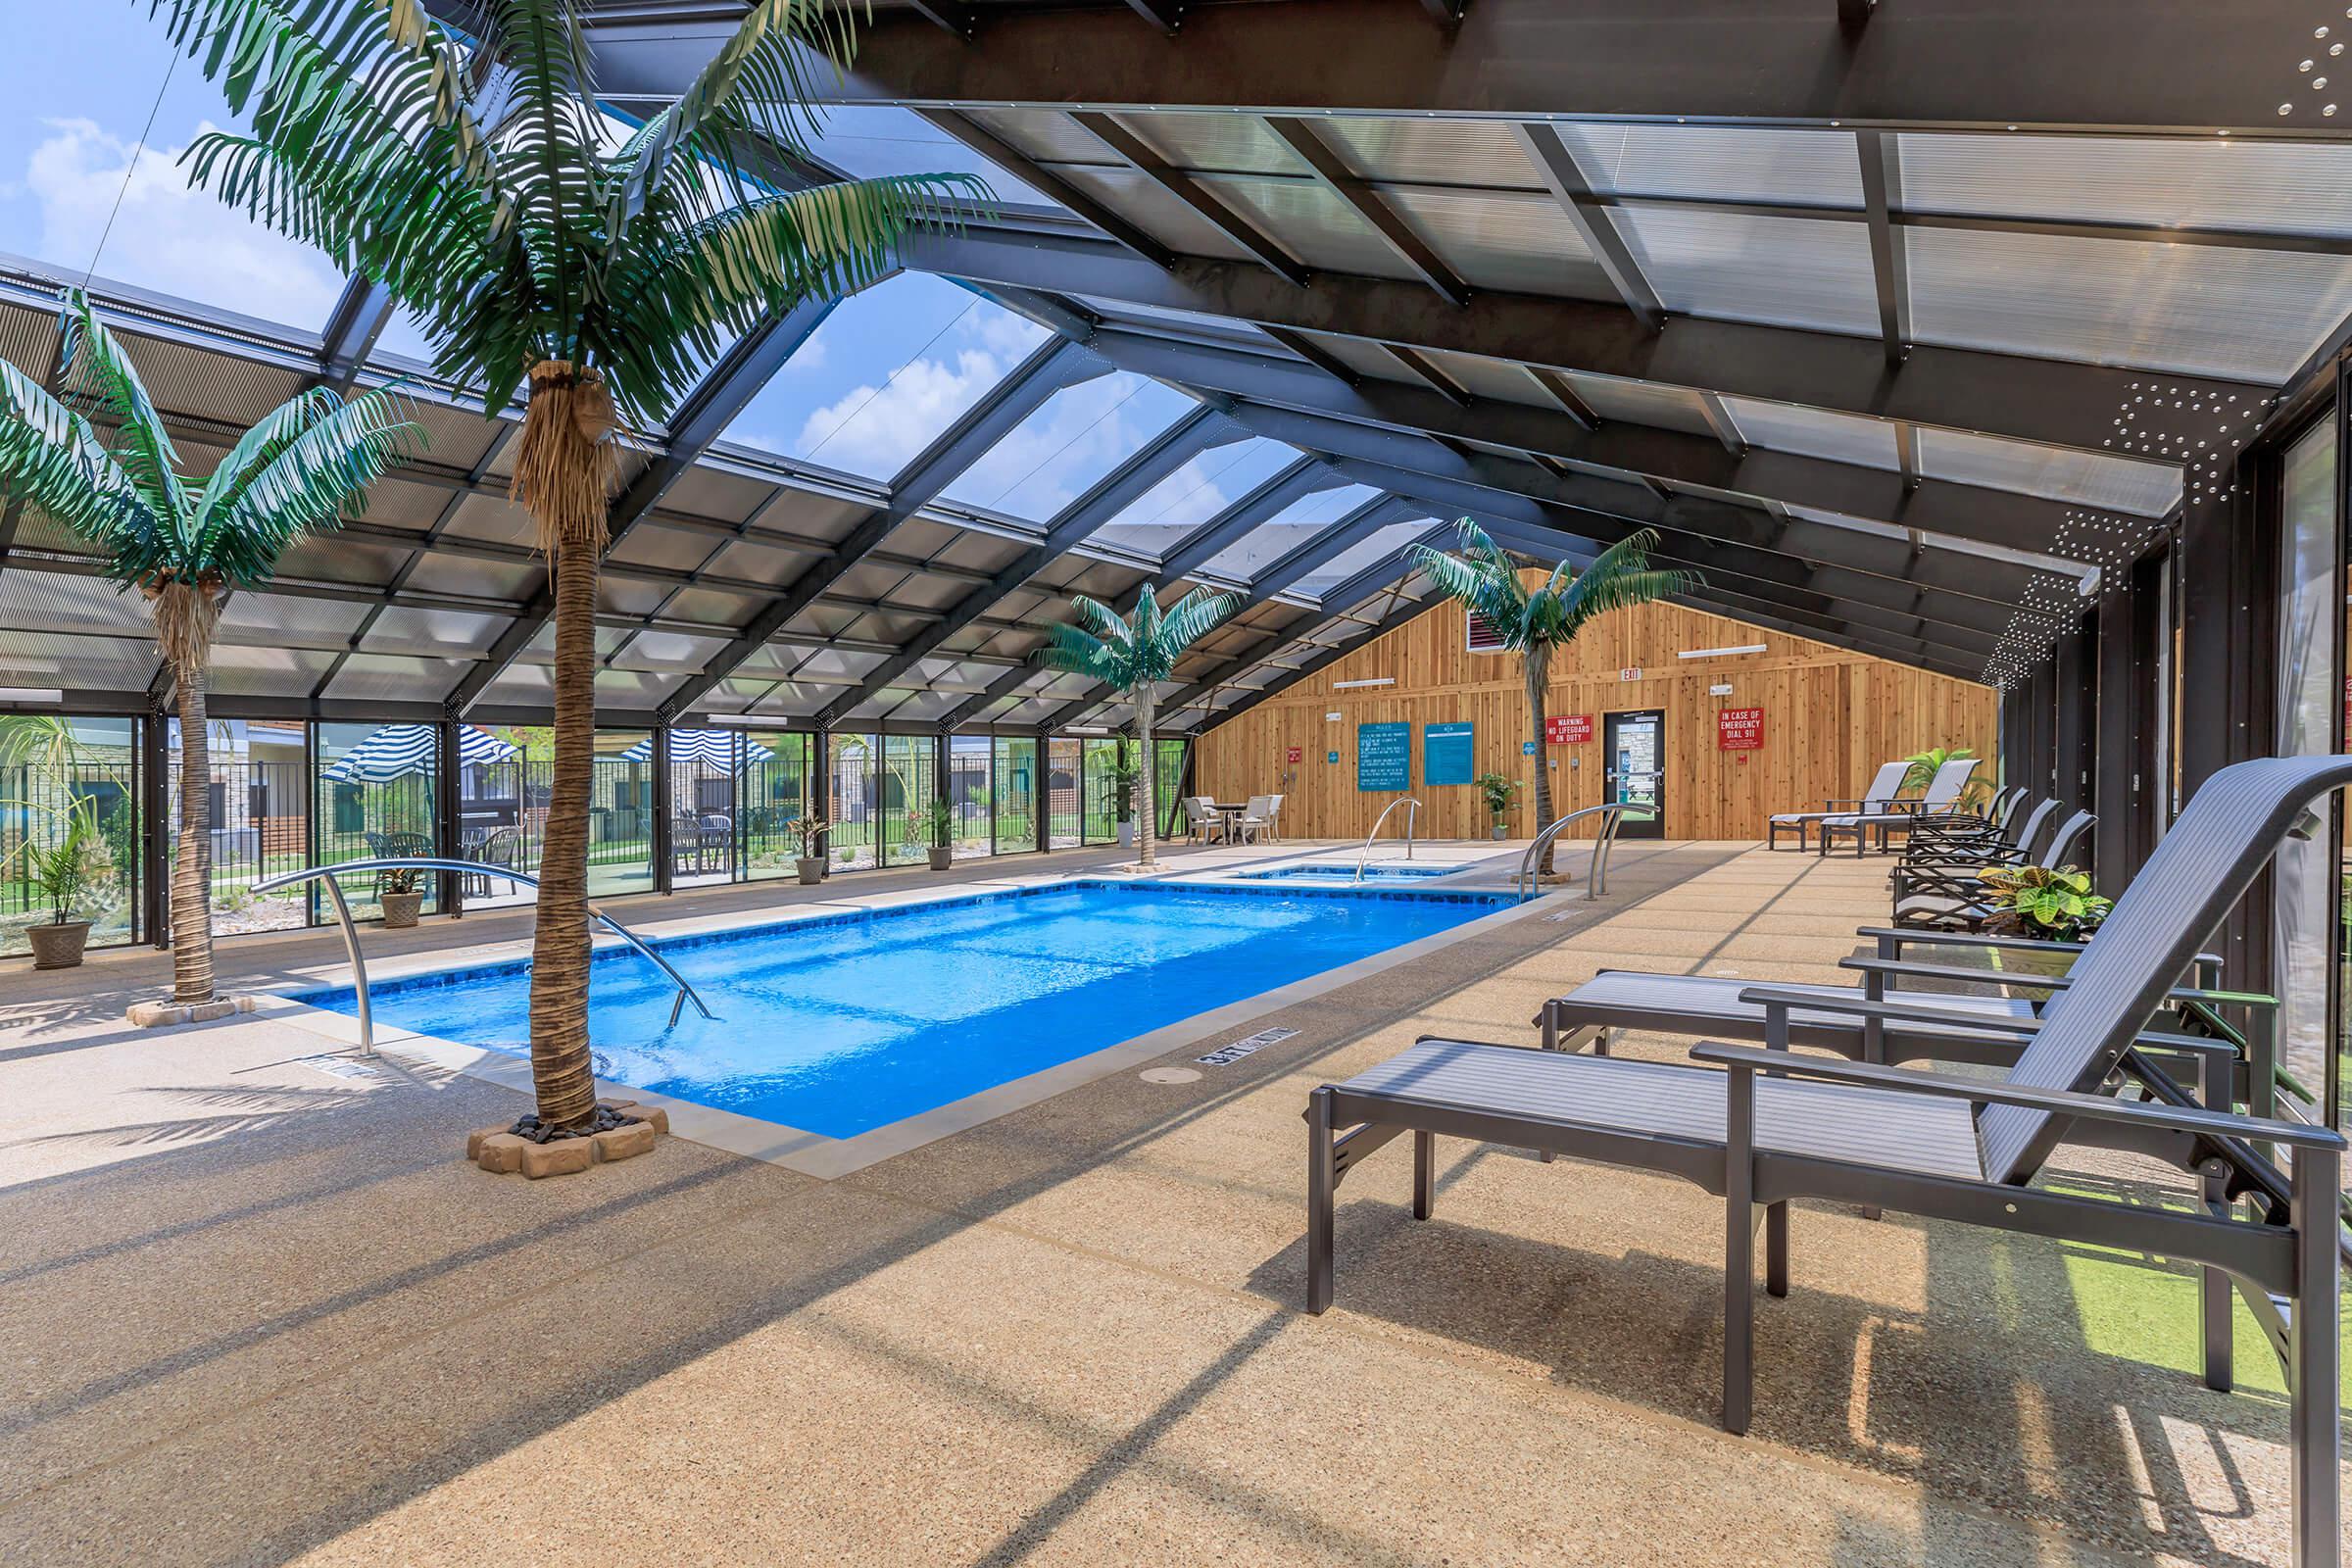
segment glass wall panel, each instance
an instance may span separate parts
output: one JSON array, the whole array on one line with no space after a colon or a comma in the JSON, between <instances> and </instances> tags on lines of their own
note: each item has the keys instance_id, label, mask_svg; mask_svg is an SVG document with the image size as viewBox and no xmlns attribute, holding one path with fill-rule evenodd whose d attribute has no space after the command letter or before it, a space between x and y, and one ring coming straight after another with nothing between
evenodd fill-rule
<instances>
[{"instance_id":1,"label":"glass wall panel","mask_svg":"<svg viewBox=\"0 0 2352 1568\"><path fill-rule=\"evenodd\" d=\"M590 801L588 891L592 898L649 891L654 887L653 829L657 807L651 737L649 730L600 729L595 733Z\"/></svg>"},{"instance_id":2,"label":"glass wall panel","mask_svg":"<svg viewBox=\"0 0 2352 1568\"><path fill-rule=\"evenodd\" d=\"M951 844L957 858L984 857L995 852L991 790L993 751L989 737L957 735L949 738L949 799L956 815Z\"/></svg>"},{"instance_id":3,"label":"glass wall panel","mask_svg":"<svg viewBox=\"0 0 2352 1568\"><path fill-rule=\"evenodd\" d=\"M514 906L533 903L536 895L524 885L495 875L496 868L535 875L539 865L552 777L552 729L543 726L461 726L459 784L459 857L494 868L466 878L462 893L466 907Z\"/></svg>"},{"instance_id":4,"label":"glass wall panel","mask_svg":"<svg viewBox=\"0 0 2352 1568\"><path fill-rule=\"evenodd\" d=\"M1119 820L1128 808L1119 786L1118 771L1125 741L1115 738L1087 738L1082 741L1084 798L1081 830L1082 843L1104 844L1117 841Z\"/></svg>"},{"instance_id":5,"label":"glass wall panel","mask_svg":"<svg viewBox=\"0 0 2352 1568\"><path fill-rule=\"evenodd\" d=\"M800 852L799 824L808 813L809 771L808 759L812 736L779 731L746 731L747 760L740 792L738 861L747 880L795 875Z\"/></svg>"},{"instance_id":6,"label":"glass wall panel","mask_svg":"<svg viewBox=\"0 0 2352 1568\"><path fill-rule=\"evenodd\" d=\"M994 740L994 807L997 853L1002 854L1036 850L1039 846L1038 742L1031 738L999 737Z\"/></svg>"},{"instance_id":7,"label":"glass wall panel","mask_svg":"<svg viewBox=\"0 0 2352 1568\"><path fill-rule=\"evenodd\" d=\"M835 870L865 868L878 864L880 817L878 768L878 740L874 735L836 732L829 738L827 833Z\"/></svg>"},{"instance_id":8,"label":"glass wall panel","mask_svg":"<svg viewBox=\"0 0 2352 1568\"><path fill-rule=\"evenodd\" d=\"M897 735L883 736L881 791L884 859L885 864L925 863L932 844L926 817L936 794L935 737Z\"/></svg>"},{"instance_id":9,"label":"glass wall panel","mask_svg":"<svg viewBox=\"0 0 2352 1568\"><path fill-rule=\"evenodd\" d=\"M430 857L438 854L435 818L439 765L438 729L425 724L320 723L315 727L316 790L313 801L316 864L332 864L354 859ZM256 722L246 728L248 793L242 813L232 789L226 796L216 784L214 836L217 849L226 837L241 856L240 835L250 835L261 847L261 859L271 864L298 831L281 827L278 802L268 786L274 764L265 759L279 750L300 758L301 726L289 724L276 734ZM380 918L385 872L362 873L338 879L355 918ZM426 912L435 908L439 878L427 872L420 881ZM221 862L217 854L214 883L216 900L224 900Z\"/></svg>"},{"instance_id":10,"label":"glass wall panel","mask_svg":"<svg viewBox=\"0 0 2352 1568\"><path fill-rule=\"evenodd\" d=\"M727 881L733 879L739 777L748 758L741 731L721 728L679 729L669 732L672 886L681 887Z\"/></svg>"},{"instance_id":11,"label":"glass wall panel","mask_svg":"<svg viewBox=\"0 0 2352 1568\"><path fill-rule=\"evenodd\" d=\"M1075 847L1082 842L1079 789L1082 757L1079 739L1075 737L1052 737L1048 748L1048 846L1054 849Z\"/></svg>"},{"instance_id":12,"label":"glass wall panel","mask_svg":"<svg viewBox=\"0 0 2352 1568\"><path fill-rule=\"evenodd\" d=\"M298 928L306 923L315 894L302 886L262 895L252 892L255 882L313 862L308 835L308 784L302 724L215 719L208 736L212 924L218 934ZM170 819L166 826L168 858L176 855L179 836L181 779L178 758L179 725L175 718L167 721L166 746Z\"/></svg>"},{"instance_id":13,"label":"glass wall panel","mask_svg":"<svg viewBox=\"0 0 2352 1568\"><path fill-rule=\"evenodd\" d=\"M2283 466L2282 545L2278 751L2281 755L2322 755L2335 750L2335 713L2343 689L2335 664L2335 643L2342 611L2335 488L2339 481L2333 420L2324 419L2286 452ZM2284 842L2276 862L2276 991L2279 998L2281 1061L2306 1084L2317 1085L2328 1077L2328 982L2339 895L2330 889L2334 803L2332 797L2318 807L2322 830Z\"/></svg>"},{"instance_id":14,"label":"glass wall panel","mask_svg":"<svg viewBox=\"0 0 2352 1568\"><path fill-rule=\"evenodd\" d=\"M42 714L0 715L0 956L26 953L25 927L50 920L52 912L36 884L28 850L55 848L78 816L88 822L88 887L81 901L67 910L69 918L90 920L88 946L122 945L134 939L140 889L138 791L135 721L128 718L81 718Z\"/></svg>"},{"instance_id":15,"label":"glass wall panel","mask_svg":"<svg viewBox=\"0 0 2352 1568\"><path fill-rule=\"evenodd\" d=\"M1156 797L1160 835L1164 838L1177 837L1183 830L1185 819L1179 793L1183 780L1187 742L1181 738L1158 738L1154 742L1157 760Z\"/></svg>"}]
</instances>

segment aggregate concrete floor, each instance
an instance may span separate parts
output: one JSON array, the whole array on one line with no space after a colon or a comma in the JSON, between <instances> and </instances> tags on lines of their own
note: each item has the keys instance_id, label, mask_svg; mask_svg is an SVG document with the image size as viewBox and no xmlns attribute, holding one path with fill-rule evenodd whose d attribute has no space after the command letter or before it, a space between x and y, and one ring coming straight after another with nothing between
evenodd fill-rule
<instances>
[{"instance_id":1,"label":"aggregate concrete floor","mask_svg":"<svg viewBox=\"0 0 2352 1568\"><path fill-rule=\"evenodd\" d=\"M1512 923L1230 1032L1287 1023L1298 1035L1187 1084L1144 1083L1131 1069L831 1183L670 1138L652 1156L543 1184L482 1175L457 1157L463 1130L514 1114L520 1099L479 1080L407 1072L338 1078L310 1063L318 1036L250 1017L173 1034L128 1030L121 1007L164 973L155 955L111 956L71 976L0 976L0 1563L421 1563L560 1554L614 1563L1405 1563L1976 1565L2285 1561L2283 1405L2250 1333L2240 1337L2244 1394L2213 1395L2188 1376L2191 1282L2178 1265L1817 1205L1796 1214L1793 1292L1762 1307L1757 1425L1744 1440L1718 1431L1720 1202L1670 1181L1446 1142L1436 1218L1410 1221L1404 1146L1372 1160L1342 1191L1338 1306L1321 1319L1300 1313L1304 1093L1433 1032L1526 1043L1537 1003L1607 963L1769 978L1835 978L1855 927L1884 913L1883 865L1713 844L1625 847L1607 899ZM334 960L332 936L226 944L225 966L257 976ZM371 953L512 937L521 915L368 935ZM680 897L679 913L793 900L797 888ZM2130 1179L2084 1161L2080 1183Z\"/></svg>"}]
</instances>

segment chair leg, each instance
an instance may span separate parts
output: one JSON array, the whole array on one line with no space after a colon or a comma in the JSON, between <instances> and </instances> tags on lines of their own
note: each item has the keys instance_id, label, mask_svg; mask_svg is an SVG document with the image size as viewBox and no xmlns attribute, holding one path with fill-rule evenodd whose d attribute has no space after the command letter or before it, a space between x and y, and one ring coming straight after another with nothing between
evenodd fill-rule
<instances>
[{"instance_id":1,"label":"chair leg","mask_svg":"<svg viewBox=\"0 0 2352 1568\"><path fill-rule=\"evenodd\" d=\"M2340 1563L2339 1280L2336 1239L2340 1158L2334 1151L2297 1149L2293 1159L2290 1207L2297 1265L2290 1330L2290 1403L2292 1551L2293 1568L2329 1568Z\"/></svg>"},{"instance_id":2,"label":"chair leg","mask_svg":"<svg viewBox=\"0 0 2352 1568\"><path fill-rule=\"evenodd\" d=\"M1307 1183L1307 1311L1319 1315L1330 1306L1334 1292L1334 1193L1336 1184L1330 1089L1311 1092L1306 1116L1309 1142Z\"/></svg>"},{"instance_id":3,"label":"chair leg","mask_svg":"<svg viewBox=\"0 0 2352 1568\"><path fill-rule=\"evenodd\" d=\"M1768 1294L1776 1298L1787 1298L1788 1288L1789 1214L1788 1202L1784 1200L1767 1205L1765 1218L1766 1236L1766 1287Z\"/></svg>"},{"instance_id":4,"label":"chair leg","mask_svg":"<svg viewBox=\"0 0 2352 1568\"><path fill-rule=\"evenodd\" d=\"M1431 1218L1434 1200L1434 1152L1435 1135L1427 1131L1416 1131L1413 1135L1413 1214L1417 1221Z\"/></svg>"},{"instance_id":5,"label":"chair leg","mask_svg":"<svg viewBox=\"0 0 2352 1568\"><path fill-rule=\"evenodd\" d=\"M1726 1225L1723 1426L1734 1435L1746 1434L1752 1408L1754 1224L1753 1194L1753 1079L1750 1073L1736 1070L1727 1081Z\"/></svg>"}]
</instances>

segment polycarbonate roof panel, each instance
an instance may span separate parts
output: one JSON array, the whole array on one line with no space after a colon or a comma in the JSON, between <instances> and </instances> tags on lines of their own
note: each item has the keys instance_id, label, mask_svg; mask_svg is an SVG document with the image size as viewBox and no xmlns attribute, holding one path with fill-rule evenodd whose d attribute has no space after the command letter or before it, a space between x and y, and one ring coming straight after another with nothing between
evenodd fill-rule
<instances>
[{"instance_id":1,"label":"polycarbonate roof panel","mask_svg":"<svg viewBox=\"0 0 2352 1568\"><path fill-rule=\"evenodd\" d=\"M1858 148L1851 133L1829 130L1645 124L1562 123L1555 125L1595 192L1859 207L1862 201Z\"/></svg>"},{"instance_id":2,"label":"polycarbonate roof panel","mask_svg":"<svg viewBox=\"0 0 2352 1568\"><path fill-rule=\"evenodd\" d=\"M1913 337L1921 341L2277 384L2295 371L2312 349L2352 310L2352 258L2200 246L1906 227Z\"/></svg>"},{"instance_id":3,"label":"polycarbonate roof panel","mask_svg":"<svg viewBox=\"0 0 2352 1568\"><path fill-rule=\"evenodd\" d=\"M1601 420L1647 424L1691 433L1713 435L1698 393L1689 388L1588 374L1570 374L1566 379Z\"/></svg>"},{"instance_id":4,"label":"polycarbonate roof panel","mask_svg":"<svg viewBox=\"0 0 2352 1568\"><path fill-rule=\"evenodd\" d=\"M1323 184L1309 181L1222 174L1200 176L1200 187L1232 209L1253 228L1311 270L1398 278L1415 276L1410 268L1357 213L1355 209Z\"/></svg>"},{"instance_id":5,"label":"polycarbonate roof panel","mask_svg":"<svg viewBox=\"0 0 2352 1568\"><path fill-rule=\"evenodd\" d=\"M472 667L466 661L359 653L348 656L321 695L323 699L345 701L438 702Z\"/></svg>"},{"instance_id":6,"label":"polycarbonate roof panel","mask_svg":"<svg viewBox=\"0 0 2352 1568\"><path fill-rule=\"evenodd\" d=\"M1886 469L1901 466L1894 425L1884 421L1791 405L1726 396L1721 402L1742 439L1750 446Z\"/></svg>"},{"instance_id":7,"label":"polycarbonate roof panel","mask_svg":"<svg viewBox=\"0 0 2352 1568\"><path fill-rule=\"evenodd\" d=\"M1382 193L1391 206L1465 282L1476 288L1581 298L1613 298L1606 278L1572 224L1549 196L1411 187L1387 189Z\"/></svg>"},{"instance_id":8,"label":"polycarbonate roof panel","mask_svg":"<svg viewBox=\"0 0 2352 1568\"><path fill-rule=\"evenodd\" d=\"M1196 405L1182 393L1131 372L1119 371L1058 391L945 488L944 498L1039 523L1054 515Z\"/></svg>"},{"instance_id":9,"label":"polycarbonate roof panel","mask_svg":"<svg viewBox=\"0 0 2352 1568\"><path fill-rule=\"evenodd\" d=\"M1865 225L1704 210L1632 206L1610 210L1647 280L1669 311L1873 335L1878 331L1877 294Z\"/></svg>"},{"instance_id":10,"label":"polycarbonate roof panel","mask_svg":"<svg viewBox=\"0 0 2352 1568\"><path fill-rule=\"evenodd\" d=\"M1316 127L1354 172L1373 181L1541 190L1544 188L1509 125L1500 122L1335 116L1316 120Z\"/></svg>"},{"instance_id":11,"label":"polycarbonate roof panel","mask_svg":"<svg viewBox=\"0 0 2352 1568\"><path fill-rule=\"evenodd\" d=\"M174 57L161 24L143 6L11 6L7 49L0 52L0 231L7 249L52 265L75 281L94 269L97 276L318 334L342 291L343 277L319 252L252 221L209 191L191 188L179 156L204 128L249 129L194 63Z\"/></svg>"},{"instance_id":12,"label":"polycarbonate roof panel","mask_svg":"<svg viewBox=\"0 0 2352 1568\"><path fill-rule=\"evenodd\" d=\"M1924 425L1918 429L1920 466L1925 476L2023 493L2090 508L2155 517L2166 515L2180 503L2183 486L2179 467L2077 450L2053 448Z\"/></svg>"},{"instance_id":13,"label":"polycarbonate roof panel","mask_svg":"<svg viewBox=\"0 0 2352 1568\"><path fill-rule=\"evenodd\" d=\"M1440 369L1475 396L1535 406L1555 412L1561 407L1543 390L1519 364L1443 350L1421 349L1421 353Z\"/></svg>"},{"instance_id":14,"label":"polycarbonate roof panel","mask_svg":"<svg viewBox=\"0 0 2352 1568\"><path fill-rule=\"evenodd\" d=\"M1306 331L1299 334L1323 352L1340 361L1360 375L1416 386L1426 385L1421 378L1405 368L1380 346L1368 341L1320 332Z\"/></svg>"},{"instance_id":15,"label":"polycarbonate roof panel","mask_svg":"<svg viewBox=\"0 0 2352 1568\"><path fill-rule=\"evenodd\" d=\"M2199 139L1962 134L1901 134L1898 139L1904 206L1914 211L2173 226L2248 229L2300 234L2352 234L2352 164L2340 146L2219 137Z\"/></svg>"},{"instance_id":16,"label":"polycarbonate roof panel","mask_svg":"<svg viewBox=\"0 0 2352 1568\"><path fill-rule=\"evenodd\" d=\"M126 637L74 636L53 631L0 629L0 683L36 688L142 690L157 670L158 659L151 641Z\"/></svg>"},{"instance_id":17,"label":"polycarbonate roof panel","mask_svg":"<svg viewBox=\"0 0 2352 1568\"><path fill-rule=\"evenodd\" d=\"M1272 341L1255 325L1225 317L1089 296L1080 296L1081 303L1112 324L1150 331L1157 323L1182 327L1188 336L1228 339L1245 342L1261 349Z\"/></svg>"},{"instance_id":18,"label":"polycarbonate roof panel","mask_svg":"<svg viewBox=\"0 0 2352 1568\"><path fill-rule=\"evenodd\" d=\"M819 128L808 149L832 168L856 178L912 174L967 174L983 179L999 202L1062 210L1059 204L906 108L884 105L832 105L819 109Z\"/></svg>"},{"instance_id":19,"label":"polycarbonate roof panel","mask_svg":"<svg viewBox=\"0 0 2352 1568\"><path fill-rule=\"evenodd\" d=\"M724 439L756 450L881 480L895 475L1031 353L1047 335L1037 324L942 278L905 272L841 303L728 426Z\"/></svg>"},{"instance_id":20,"label":"polycarbonate roof panel","mask_svg":"<svg viewBox=\"0 0 2352 1568\"><path fill-rule=\"evenodd\" d=\"M1169 162L1190 171L1297 174L1306 168L1253 114L1152 112L1119 114L1116 119Z\"/></svg>"},{"instance_id":21,"label":"polycarbonate roof panel","mask_svg":"<svg viewBox=\"0 0 2352 1568\"><path fill-rule=\"evenodd\" d=\"M307 697L335 664L336 653L276 647L222 645L216 647L208 673L208 684L215 696Z\"/></svg>"},{"instance_id":22,"label":"polycarbonate roof panel","mask_svg":"<svg viewBox=\"0 0 2352 1568\"><path fill-rule=\"evenodd\" d=\"M1063 113L1038 109L991 108L968 110L969 118L1011 145L1040 161L1107 164L1116 161L1102 144Z\"/></svg>"},{"instance_id":23,"label":"polycarbonate roof panel","mask_svg":"<svg viewBox=\"0 0 2352 1568\"><path fill-rule=\"evenodd\" d=\"M1298 460L1302 454L1280 442L1256 436L1197 455L1118 514L1092 536L1093 542L1161 558L1193 531Z\"/></svg>"},{"instance_id":24,"label":"polycarbonate roof panel","mask_svg":"<svg viewBox=\"0 0 2352 1568\"><path fill-rule=\"evenodd\" d=\"M1234 261L1248 261L1252 258L1219 228L1140 172L1126 167L1066 167L1054 171L1076 187L1114 210L1177 252Z\"/></svg>"},{"instance_id":25,"label":"polycarbonate roof panel","mask_svg":"<svg viewBox=\"0 0 2352 1568\"><path fill-rule=\"evenodd\" d=\"M2096 569L2082 563L1936 533L1929 535L1936 549L2066 574L2077 578L2095 577ZM1890 538L1907 537L1907 531L1899 526L1859 518L1820 509L1791 505L1786 509L1793 517Z\"/></svg>"},{"instance_id":26,"label":"polycarbonate roof panel","mask_svg":"<svg viewBox=\"0 0 2352 1568\"><path fill-rule=\"evenodd\" d=\"M1331 588L1385 560L1395 563L1396 576L1402 576L1409 568L1401 554L1403 547L1428 532L1430 525L1425 517L1388 525L1330 560L1294 586L1299 591L1319 597Z\"/></svg>"}]
</instances>

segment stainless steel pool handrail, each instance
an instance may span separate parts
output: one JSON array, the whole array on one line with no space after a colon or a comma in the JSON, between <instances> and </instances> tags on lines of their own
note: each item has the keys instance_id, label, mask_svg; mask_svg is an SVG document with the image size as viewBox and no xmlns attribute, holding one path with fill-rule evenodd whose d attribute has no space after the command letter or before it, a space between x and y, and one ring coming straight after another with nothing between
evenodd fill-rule
<instances>
[{"instance_id":1,"label":"stainless steel pool handrail","mask_svg":"<svg viewBox=\"0 0 2352 1568\"><path fill-rule=\"evenodd\" d=\"M363 1056L374 1056L369 984L356 927L337 876L397 869L425 869L490 876L537 889L538 881L532 875L477 861L432 858L393 858L356 860L300 869L254 883L252 891L262 893L311 880L323 880L334 906L353 972ZM600 906L590 902L587 911L625 943L660 967L678 987L668 1023L674 1028L689 999L704 1018L715 1021L715 1017L689 982L664 958Z\"/></svg>"},{"instance_id":2,"label":"stainless steel pool handrail","mask_svg":"<svg viewBox=\"0 0 2352 1568\"><path fill-rule=\"evenodd\" d=\"M1365 863L1389 814L1400 806L1409 807L1404 838L1406 859L1411 860L1417 815L1420 804L1416 798L1404 797L1391 803L1381 813L1367 837L1357 862L1352 880L1358 882L1363 880Z\"/></svg>"},{"instance_id":3,"label":"stainless steel pool handrail","mask_svg":"<svg viewBox=\"0 0 2352 1568\"><path fill-rule=\"evenodd\" d=\"M1529 898L1530 876L1539 864L1542 852L1564 828L1582 819L1598 813L1605 816L1596 841L1588 881L1588 899L1595 899L1604 892L1608 858L1619 827L1629 808L1622 803L1606 803L1568 813L1555 819L1538 834L1524 854L1514 880L1519 903ZM1535 884L1540 890L1540 877L1535 877Z\"/></svg>"}]
</instances>

